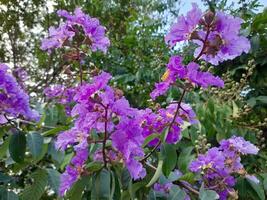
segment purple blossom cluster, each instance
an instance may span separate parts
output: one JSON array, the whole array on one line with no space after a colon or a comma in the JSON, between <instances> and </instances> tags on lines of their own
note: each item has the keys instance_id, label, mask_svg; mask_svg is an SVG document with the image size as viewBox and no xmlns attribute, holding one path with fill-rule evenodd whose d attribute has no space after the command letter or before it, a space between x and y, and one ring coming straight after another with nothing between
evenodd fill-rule
<instances>
[{"instance_id":1,"label":"purple blossom cluster","mask_svg":"<svg viewBox=\"0 0 267 200\"><path fill-rule=\"evenodd\" d=\"M140 110L130 107L129 103L125 98L120 90L112 88L108 85L111 75L104 72L93 78L91 83L85 83L77 88L77 91L73 98L75 105L71 111L71 116L75 118L74 127L69 130L63 132L58 135L56 143L56 147L61 150L65 150L69 147L73 148L75 152L86 152L92 138L92 131L98 134L101 139L101 143L105 140L110 140L112 143L112 148L104 150L105 156L103 150L99 149L93 156L95 161L108 162L123 162L133 179L138 179L142 178L146 175L146 171L140 161L144 156L144 152L142 146L145 138L153 133L162 134L164 128L171 124L178 106L173 103L166 108L162 108L154 112L150 109ZM187 104L182 103L176 119L169 131L166 138L166 142L171 143L177 143L181 138L181 131L185 120L192 124L197 123L196 116L191 107ZM83 171L81 163L83 163L87 160L87 156L84 156L84 162L79 162L77 166L74 160L71 162L71 166L68 166L62 176L60 190L60 194L63 195L79 177ZM61 87L56 87L54 91L46 90L47 96L59 96L63 91ZM158 143L159 139L154 139L148 144L152 146ZM65 180L71 180L67 184ZM73 169L76 172L81 173L73 173Z\"/></svg>"},{"instance_id":2,"label":"purple blossom cluster","mask_svg":"<svg viewBox=\"0 0 267 200\"><path fill-rule=\"evenodd\" d=\"M232 138L222 140L219 147L214 147L208 150L206 154L200 154L196 160L192 161L189 169L193 172L203 172L202 180L205 184L206 188L214 190L220 195L220 200L226 200L234 191L233 187L236 181L233 175L236 174L246 175L249 179L254 180L258 182L255 176L247 175L246 171L241 163L241 155L253 154L257 154L259 150L256 146L240 137L233 136Z\"/></svg>"},{"instance_id":3,"label":"purple blossom cluster","mask_svg":"<svg viewBox=\"0 0 267 200\"><path fill-rule=\"evenodd\" d=\"M182 97L179 102L173 102L165 108L159 108L154 111L148 108L143 110L132 108L120 90L112 87L108 84L112 77L109 73L103 72L93 77L89 83L83 82L76 88L67 88L61 85L56 85L45 89L44 93L48 99L55 99L58 103L68 106L69 115L74 119L72 128L59 134L56 143L56 148L63 151L72 148L75 154L61 177L59 193L62 197L80 177L87 172L86 163L91 157L94 161L103 163L104 167L113 162L123 163L127 168L131 176L135 180L146 177L146 171L142 164L146 157L142 146L146 138L152 134L161 134L167 130L166 137L163 142L174 144L180 141L182 128L186 123L193 124L198 123L195 113L189 105L182 102ZM183 86L207 88L211 86L224 87L224 82L218 77L213 75L209 72L201 71L200 66L196 63L199 58L203 59L213 64L217 64L225 60L232 59L244 52L248 52L250 46L247 39L239 35L240 27L242 20L220 12L214 13L210 12L204 13L193 3L193 9L185 16L179 17L177 23L173 25L170 32L164 40L172 47L178 42L191 40L198 45L195 54L195 60L185 65L180 56L172 56L167 65L167 69L160 83L156 83L156 87L150 96L154 100L159 96L165 94L171 86L176 84L177 78L184 82ZM259 151L254 145L239 137L233 137L229 139L221 141L219 148L210 148L205 155L201 155L189 165L191 172L204 172L202 180L206 183L205 187L217 191L222 199L226 199L233 190L235 179L231 174L245 171L241 163L240 155L255 154ZM49 51L64 46L71 46L70 43L75 40L75 36L83 36L83 41L78 45L87 44L94 51L98 50L106 52L110 43L105 34L105 28L101 26L98 20L87 15L77 8L72 15L64 10L58 10L58 15L65 18L65 22L58 27L51 27L49 31L49 37L43 40L41 49ZM154 189L159 191L168 192L173 186L171 182L164 185L155 184ZM90 156L88 149L92 143L97 144L99 148ZM148 146L157 146L162 142L158 137L149 142ZM107 141L111 142L111 145L106 145ZM256 178L246 174L251 179ZM185 93L187 88L183 88Z\"/></svg>"},{"instance_id":4,"label":"purple blossom cluster","mask_svg":"<svg viewBox=\"0 0 267 200\"><path fill-rule=\"evenodd\" d=\"M83 32L83 36L84 38L82 42L85 44L89 45L92 51L96 51L99 50L105 53L110 44L109 39L105 35L106 30L104 26L102 26L97 18L93 18L86 14L82 12L81 8L76 8L72 16L67 10L58 10L57 13L59 17L65 18L65 22L63 22L57 27L49 27L49 36L42 40L41 49L50 52L54 49L62 47L64 45L69 45L72 41L74 37L81 33L80 28Z\"/></svg>"},{"instance_id":5,"label":"purple blossom cluster","mask_svg":"<svg viewBox=\"0 0 267 200\"><path fill-rule=\"evenodd\" d=\"M174 85L177 79L181 79L189 83L193 86L199 86L205 88L210 87L208 86L224 87L224 83L222 79L221 79L217 76L212 75L210 72L204 72L200 71L199 66L196 62L191 62L186 66L185 67L182 63L182 58L179 56L172 56L169 61L167 65L167 70L163 76L162 78L162 82L158 83L155 84L155 88L152 92L150 96L154 100L159 96L164 94L167 92L171 85Z\"/></svg>"},{"instance_id":6,"label":"purple blossom cluster","mask_svg":"<svg viewBox=\"0 0 267 200\"><path fill-rule=\"evenodd\" d=\"M75 94L76 94L76 89L75 87L71 88L68 88L62 85L54 85L44 89L44 91L43 91L45 95L48 100L55 100L56 102L61 104L65 106L66 112L69 116L72 108L72 105L74 101L73 99Z\"/></svg>"},{"instance_id":7,"label":"purple blossom cluster","mask_svg":"<svg viewBox=\"0 0 267 200\"><path fill-rule=\"evenodd\" d=\"M161 108L154 112L150 109L146 109L142 111L142 119L143 137L147 137L152 134L160 134L165 131L164 130L164 129L172 124L172 125L169 130L166 137L166 142L172 144L179 142L181 138L182 125L183 126L185 121L190 122L188 123L193 124L198 123L195 112L192 109L188 104L182 103L181 102L180 108L176 117L174 123L172 123L178 105L176 104L171 104L165 108ZM148 145L153 146L154 146L159 142L159 138L154 138L156 139L151 140Z\"/></svg>"},{"instance_id":8,"label":"purple blossom cluster","mask_svg":"<svg viewBox=\"0 0 267 200\"><path fill-rule=\"evenodd\" d=\"M172 48L177 42L186 41L191 41L200 46L195 50L195 55L196 59L200 54L200 58L212 64L217 65L221 62L240 56L243 52L247 53L250 48L250 44L248 39L244 37L239 35L240 30L243 20L240 18L231 16L220 11L214 13L210 11L205 13L202 12L194 2L192 5L193 9L188 12L186 16L180 16L177 21L171 28L170 32L166 35L165 40Z\"/></svg>"},{"instance_id":9,"label":"purple blossom cluster","mask_svg":"<svg viewBox=\"0 0 267 200\"><path fill-rule=\"evenodd\" d=\"M29 97L21 87L11 73L8 72L9 68L8 66L2 63L0 63L0 113L1 123L5 123L6 121L4 116L11 117L23 117L30 120L39 120L39 115L36 111L32 110L30 106Z\"/></svg>"},{"instance_id":10,"label":"purple blossom cluster","mask_svg":"<svg viewBox=\"0 0 267 200\"><path fill-rule=\"evenodd\" d=\"M60 134L57 139L56 146L58 149L65 150L70 146L72 146L76 153L79 152L83 153L87 151L88 146L90 145L91 133L93 131L102 136L102 140L111 140L113 151L105 152L105 156L98 151L95 159L105 162L108 160L116 160L116 156L122 160L128 169L132 177L135 179L143 178L146 173L142 165L137 159L145 156L142 147L144 139L141 126L141 116L138 110L130 107L129 103L122 95L121 91L114 89L106 84L111 80L111 75L103 71L100 75L94 77L91 83L86 83L80 86L74 97L75 105L71 112L71 116L75 118L74 127L71 129ZM76 181L81 174L79 173L72 173L75 168L75 172L82 172L82 165L86 160L88 156L83 156L78 158L84 158L83 162L79 161L77 164L75 159L71 161L71 169L68 167L62 176L60 190L60 194L64 195L65 191L69 189L75 180ZM67 182L64 180L73 180Z\"/></svg>"}]
</instances>

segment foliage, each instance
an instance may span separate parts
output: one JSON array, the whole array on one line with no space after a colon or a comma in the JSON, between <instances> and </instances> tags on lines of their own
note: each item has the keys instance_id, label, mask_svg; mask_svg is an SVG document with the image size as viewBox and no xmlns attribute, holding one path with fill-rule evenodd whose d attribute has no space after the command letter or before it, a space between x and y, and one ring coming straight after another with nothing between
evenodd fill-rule
<instances>
[{"instance_id":1,"label":"foliage","mask_svg":"<svg viewBox=\"0 0 267 200\"><path fill-rule=\"evenodd\" d=\"M59 199L58 195L61 175L74 154L71 148L64 152L55 149L56 136L61 132L70 129L73 125L72 118L65 113L65 107L57 101L52 100L46 101L43 94L43 89L52 84L63 84L67 87L79 81L79 77L73 76L79 72L78 65L67 62L63 58L66 51L58 49L50 55L40 50L40 38L44 36L51 25L58 25L59 19L54 10L63 9L71 11L77 6L81 6L84 12L100 19L101 23L107 28L107 34L111 42L111 46L106 55L96 52L88 52L88 57L84 59L83 70L86 79L95 74L97 70L104 70L113 74L112 85L122 90L132 106L142 108L149 107L156 109L160 103L163 108L170 102L180 97L181 92L173 87L168 93L166 99L161 97L155 103L150 100L149 94L153 89L154 82L158 82L166 64L170 53L163 39L166 27L170 22L166 20L178 14L179 1L133 1L129 0L107 1L82 0L78 1L52 1L53 7L53 13L44 1L1 1L0 30L1 30L0 43L1 47L0 54L1 61L11 63L15 66L22 66L28 73L30 77L26 83L28 92L33 96L32 103L42 116L39 122L30 122L22 118L13 120L19 130L13 128L14 124L0 125L1 142L0 149L0 199ZM199 191L199 199L218 199L217 193L198 184L199 176L195 176L189 169L190 162L195 159L199 153L204 153L211 147L217 146L222 139L229 138L233 135L241 136L255 144L261 149L257 156L242 157L243 164L249 174L255 174L260 181L259 185L246 178L238 178L235 188L238 192L239 199L265 199L267 192L267 151L266 147L267 131L267 84L266 77L267 69L266 62L267 40L266 33L267 11L255 12L258 7L258 1L242 1L240 8L226 7L226 1L208 1L207 8L217 9L218 7L244 19L242 34L250 39L251 49L249 53L225 62L214 68L209 64L201 63L201 68L219 75L226 83L224 89L204 89L192 88L189 94L185 96L185 101L191 103L200 123L192 126L185 124L182 133L183 139L175 144L165 144L158 150L153 151L149 161L158 167L155 169L148 168L146 177L141 180L132 180L128 170L120 163L106 169L102 167L101 163L93 162L92 156L100 144L93 144L90 149L91 162L86 167L89 173L82 176L66 194L66 199L185 199L187 192L192 199L198 199L196 195L185 190L184 182L200 186L192 188ZM165 184L170 182L178 183L170 188L167 196L153 189L152 185L156 183ZM192 46L185 45L178 50L171 50L171 54L179 52L185 57L185 63L192 58ZM159 137L156 133L146 138L143 144L146 155L154 148L147 147L150 141ZM174 169L179 169L182 175L174 173ZM99 139L96 133L93 139Z\"/></svg>"}]
</instances>

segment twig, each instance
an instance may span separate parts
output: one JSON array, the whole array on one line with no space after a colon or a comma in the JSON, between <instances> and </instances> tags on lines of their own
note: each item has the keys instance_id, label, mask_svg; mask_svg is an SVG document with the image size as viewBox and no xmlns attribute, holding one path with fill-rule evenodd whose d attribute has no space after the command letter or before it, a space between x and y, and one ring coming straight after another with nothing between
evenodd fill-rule
<instances>
[{"instance_id":1,"label":"twig","mask_svg":"<svg viewBox=\"0 0 267 200\"><path fill-rule=\"evenodd\" d=\"M106 143L108 136L107 128L108 122L108 107L105 107L105 131L104 135L103 144L102 150L103 156L104 167L105 167L107 166L106 153L105 154Z\"/></svg>"},{"instance_id":2,"label":"twig","mask_svg":"<svg viewBox=\"0 0 267 200\"><path fill-rule=\"evenodd\" d=\"M199 195L199 191L198 191L195 189L186 184L182 181L178 180L174 181L173 183L182 187L186 189L196 195ZM156 171L156 167L151 164L150 164L146 162L145 163L146 165L155 171Z\"/></svg>"}]
</instances>

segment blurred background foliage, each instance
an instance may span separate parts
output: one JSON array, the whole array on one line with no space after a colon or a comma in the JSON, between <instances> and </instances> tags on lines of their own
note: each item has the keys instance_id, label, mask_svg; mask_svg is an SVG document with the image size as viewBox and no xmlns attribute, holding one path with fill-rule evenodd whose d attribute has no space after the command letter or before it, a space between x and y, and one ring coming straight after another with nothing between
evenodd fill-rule
<instances>
[{"instance_id":1,"label":"blurred background foliage","mask_svg":"<svg viewBox=\"0 0 267 200\"><path fill-rule=\"evenodd\" d=\"M48 0L0 0L0 62L12 63L13 67L19 66L24 68L30 75L30 79L27 83L27 89L33 98L33 102L42 114L42 120L37 124L31 124L17 121L24 133L11 133L10 127L0 127L1 144L0 149L0 199L23 199L27 200L48 199L57 199L57 193L60 174L73 155L72 152L61 153L54 148L54 139L58 132L68 129L71 124L70 120L65 114L63 107L52 102L44 103L43 92L44 87L58 83L67 85L76 80L65 79L71 69L62 59L63 52L58 51L49 55L40 50L40 40L47 35L48 28L60 22L54 10L63 9L70 11L79 6L91 16L99 18L102 24L107 27L108 35L111 41L111 46L107 54L93 53L86 60L88 73L96 68L104 69L114 75L113 84L122 90L133 106L140 108L148 106L153 107L158 105L149 101L149 95L155 83L159 81L169 57L172 54L182 54L186 61L192 58L192 49L190 44L185 44L170 51L164 42L164 36L169 26L178 15L184 1L174 0ZM185 174L183 179L192 182L196 181L190 174L187 167L196 154L205 152L208 147L217 145L219 140L229 137L234 134L243 136L257 145L261 150L258 156L245 158L245 163L249 173L256 173L261 183L256 185L244 179L239 179L237 186L240 199L265 199L267 192L267 150L266 146L267 134L267 10L262 8L258 0L238 0L238 6L231 6L231 2L224 0L203 0L204 5L208 8L225 10L244 19L242 34L251 40L251 51L247 54L230 61L222 63L215 68L205 63L201 63L203 69L209 70L223 77L227 86L222 90L210 89L205 91L196 89L186 96L186 101L192 104L202 125L185 129L183 133L184 139L173 148L166 148L165 156L172 155L170 159L175 161L164 163L165 169L164 174L168 177L170 170L177 168ZM108 182L113 181L123 189L114 191L114 199L166 199L144 187L151 177L153 172L149 172L148 177L142 181L134 182L129 178L129 174L120 168L115 166L112 174L108 172L93 178L85 177L78 181L68 194L68 199L96 199L92 191L93 180L100 179ZM180 92L173 89L168 94L167 98L159 98L158 103L164 106L168 102L178 98ZM88 168L93 172L99 170L99 166L92 163ZM111 192L101 190L104 194Z\"/></svg>"}]
</instances>

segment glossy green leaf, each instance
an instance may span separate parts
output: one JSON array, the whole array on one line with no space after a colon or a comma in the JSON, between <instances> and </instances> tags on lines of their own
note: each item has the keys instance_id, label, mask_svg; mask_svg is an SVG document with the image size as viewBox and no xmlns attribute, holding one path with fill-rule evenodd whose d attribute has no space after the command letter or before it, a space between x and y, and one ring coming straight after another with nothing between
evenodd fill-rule
<instances>
[{"instance_id":1,"label":"glossy green leaf","mask_svg":"<svg viewBox=\"0 0 267 200\"><path fill-rule=\"evenodd\" d=\"M27 136L27 141L28 147L31 153L36 160L40 155L41 155L43 147L43 140L44 142L43 136L42 136L38 133L28 133Z\"/></svg>"},{"instance_id":2,"label":"glossy green leaf","mask_svg":"<svg viewBox=\"0 0 267 200\"><path fill-rule=\"evenodd\" d=\"M212 190L208 190L204 189L203 184L200 189L199 199L202 200L214 200L219 199L219 195L214 191Z\"/></svg>"},{"instance_id":3,"label":"glossy green leaf","mask_svg":"<svg viewBox=\"0 0 267 200\"><path fill-rule=\"evenodd\" d=\"M58 191L60 183L60 174L57 170L50 168L49 169L45 169L47 170L48 178L48 184L53 190L57 195L58 193Z\"/></svg>"},{"instance_id":4,"label":"glossy green leaf","mask_svg":"<svg viewBox=\"0 0 267 200\"><path fill-rule=\"evenodd\" d=\"M163 144L161 148L161 156L163 160L163 165L162 170L164 175L167 176L169 175L171 171L175 168L177 160L177 155L175 145L169 144Z\"/></svg>"},{"instance_id":5,"label":"glossy green leaf","mask_svg":"<svg viewBox=\"0 0 267 200\"><path fill-rule=\"evenodd\" d=\"M97 173L93 178L92 183L93 187L91 195L91 199L94 200L110 200L111 198L111 176L110 172L106 169L104 169L100 171L102 172Z\"/></svg>"},{"instance_id":6,"label":"glossy green leaf","mask_svg":"<svg viewBox=\"0 0 267 200\"><path fill-rule=\"evenodd\" d=\"M9 150L11 158L16 162L20 163L24 161L25 154L26 148L26 138L24 133L16 131L17 132L12 133L9 144Z\"/></svg>"},{"instance_id":7,"label":"glossy green leaf","mask_svg":"<svg viewBox=\"0 0 267 200\"><path fill-rule=\"evenodd\" d=\"M48 175L46 171L47 170L42 169L38 169L37 171L32 174L31 178L33 178L33 184L25 188L21 194L20 197L21 200L37 200L41 199L42 196L45 191L45 187L47 186L48 180Z\"/></svg>"}]
</instances>

